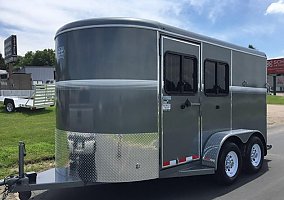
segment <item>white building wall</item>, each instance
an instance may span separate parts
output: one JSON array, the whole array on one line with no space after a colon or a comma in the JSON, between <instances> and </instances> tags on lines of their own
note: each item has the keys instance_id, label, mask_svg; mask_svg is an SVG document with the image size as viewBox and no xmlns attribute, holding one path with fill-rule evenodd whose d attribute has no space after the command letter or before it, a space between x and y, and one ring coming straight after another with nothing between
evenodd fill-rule
<instances>
[{"instance_id":1,"label":"white building wall","mask_svg":"<svg viewBox=\"0 0 284 200\"><path fill-rule=\"evenodd\" d=\"M55 79L54 75L55 69L54 67L46 66L24 66L21 70L17 71L19 72L31 74L31 75L33 82L38 81L42 81L42 83L46 83L47 80L53 80Z\"/></svg>"}]
</instances>

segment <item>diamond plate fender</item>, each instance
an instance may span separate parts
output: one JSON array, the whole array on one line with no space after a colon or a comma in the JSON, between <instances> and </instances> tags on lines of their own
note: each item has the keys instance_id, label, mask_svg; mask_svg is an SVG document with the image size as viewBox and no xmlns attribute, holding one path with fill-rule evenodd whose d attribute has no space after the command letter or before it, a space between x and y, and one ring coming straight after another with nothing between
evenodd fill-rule
<instances>
[{"instance_id":1,"label":"diamond plate fender","mask_svg":"<svg viewBox=\"0 0 284 200\"><path fill-rule=\"evenodd\" d=\"M235 129L237 130L233 130L218 132L214 133L207 141L204 147L203 151L202 164L206 166L213 167L217 170L217 163L220 150L225 141L229 138L233 136L235 136L239 138L243 143L246 143L249 139L251 135L255 133L260 133L261 135L260 131L256 130L240 129Z\"/></svg>"}]
</instances>

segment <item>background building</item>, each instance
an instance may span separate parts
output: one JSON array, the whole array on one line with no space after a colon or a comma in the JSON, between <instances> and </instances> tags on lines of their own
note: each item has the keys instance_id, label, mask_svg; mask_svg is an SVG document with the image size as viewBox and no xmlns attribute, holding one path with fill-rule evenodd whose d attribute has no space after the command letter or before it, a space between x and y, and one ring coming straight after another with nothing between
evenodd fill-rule
<instances>
[{"instance_id":1,"label":"background building","mask_svg":"<svg viewBox=\"0 0 284 200\"><path fill-rule=\"evenodd\" d=\"M275 92L284 92L284 58L276 58L278 59L273 59L267 60L267 81L273 92L275 87Z\"/></svg>"},{"instance_id":2,"label":"background building","mask_svg":"<svg viewBox=\"0 0 284 200\"><path fill-rule=\"evenodd\" d=\"M14 72L19 73L31 74L32 82L33 86L34 84L38 84L54 82L55 78L55 68L52 66L24 66L19 68Z\"/></svg>"}]
</instances>

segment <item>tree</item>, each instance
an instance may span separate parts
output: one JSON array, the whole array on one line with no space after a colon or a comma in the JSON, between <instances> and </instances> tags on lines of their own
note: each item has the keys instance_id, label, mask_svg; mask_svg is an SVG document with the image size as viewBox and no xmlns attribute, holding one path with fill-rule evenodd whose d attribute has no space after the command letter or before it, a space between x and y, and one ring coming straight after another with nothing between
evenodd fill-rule
<instances>
[{"instance_id":1,"label":"tree","mask_svg":"<svg viewBox=\"0 0 284 200\"><path fill-rule=\"evenodd\" d=\"M54 66L56 62L55 55L55 51L51 49L44 49L43 51L39 51L39 50L35 52L29 51L26 53L24 57L18 57L18 61L15 64L15 66Z\"/></svg>"},{"instance_id":2,"label":"tree","mask_svg":"<svg viewBox=\"0 0 284 200\"><path fill-rule=\"evenodd\" d=\"M248 48L253 49L257 49L252 45L250 44L249 43Z\"/></svg>"},{"instance_id":3,"label":"tree","mask_svg":"<svg viewBox=\"0 0 284 200\"><path fill-rule=\"evenodd\" d=\"M55 54L54 50L50 49L45 49L42 51L36 51L33 58L33 65L42 66L46 65L49 66L54 66L55 64Z\"/></svg>"},{"instance_id":4,"label":"tree","mask_svg":"<svg viewBox=\"0 0 284 200\"><path fill-rule=\"evenodd\" d=\"M6 67L5 61L1 53L0 54L0 69L1 69L5 70L7 66Z\"/></svg>"}]
</instances>

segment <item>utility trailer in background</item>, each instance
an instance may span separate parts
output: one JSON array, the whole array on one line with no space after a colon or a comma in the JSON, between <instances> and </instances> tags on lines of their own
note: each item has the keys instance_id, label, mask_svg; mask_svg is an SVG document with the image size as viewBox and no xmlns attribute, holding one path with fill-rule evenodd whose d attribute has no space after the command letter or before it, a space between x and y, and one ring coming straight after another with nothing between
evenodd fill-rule
<instances>
[{"instance_id":1,"label":"utility trailer in background","mask_svg":"<svg viewBox=\"0 0 284 200\"><path fill-rule=\"evenodd\" d=\"M41 85L36 85L34 86L34 90L30 96L25 96L6 96L9 92L13 95L13 91L6 92L5 91L6 95L0 96L0 101L4 104L6 112L12 112L19 108L27 108L32 110L44 108L52 106L54 106L55 102L55 85L53 84L39 84Z\"/></svg>"},{"instance_id":2,"label":"utility trailer in background","mask_svg":"<svg viewBox=\"0 0 284 200\"><path fill-rule=\"evenodd\" d=\"M236 180L243 168L248 172L255 173L261 169L267 150L266 100L266 55L258 51L241 47L166 25L152 21L132 19L94 19L79 21L65 25L55 35L57 64L56 69L56 133L55 168L39 174L24 174L23 169L24 146L20 143L19 176L6 180L9 191L20 192L20 199L28 198L31 190L83 186L93 184L140 181L153 179L211 174L215 174L222 183L231 184Z\"/></svg>"}]
</instances>

